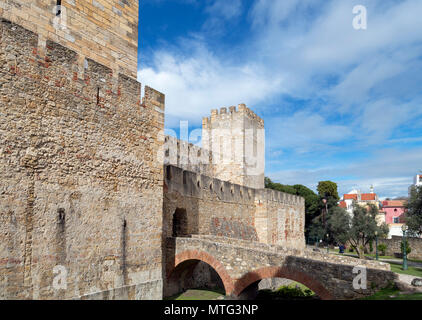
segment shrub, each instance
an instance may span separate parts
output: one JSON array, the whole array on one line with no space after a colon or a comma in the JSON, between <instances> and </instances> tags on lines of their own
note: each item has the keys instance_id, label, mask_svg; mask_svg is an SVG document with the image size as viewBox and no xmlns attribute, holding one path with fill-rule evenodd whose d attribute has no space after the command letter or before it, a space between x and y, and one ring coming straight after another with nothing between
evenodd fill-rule
<instances>
[{"instance_id":1,"label":"shrub","mask_svg":"<svg viewBox=\"0 0 422 320\"><path fill-rule=\"evenodd\" d=\"M387 245L383 243L378 245L378 250L382 256L385 256L386 255Z\"/></svg>"},{"instance_id":2,"label":"shrub","mask_svg":"<svg viewBox=\"0 0 422 320\"><path fill-rule=\"evenodd\" d=\"M301 298L308 297L312 296L312 292L308 289L303 290L297 286L295 287L284 286L279 289L276 293L278 297L286 299Z\"/></svg>"}]
</instances>

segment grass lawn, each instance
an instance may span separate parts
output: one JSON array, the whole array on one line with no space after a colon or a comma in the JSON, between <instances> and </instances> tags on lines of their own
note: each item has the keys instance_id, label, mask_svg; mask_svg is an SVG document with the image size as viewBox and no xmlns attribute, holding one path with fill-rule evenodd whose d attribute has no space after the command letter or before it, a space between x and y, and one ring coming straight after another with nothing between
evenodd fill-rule
<instances>
[{"instance_id":1,"label":"grass lawn","mask_svg":"<svg viewBox=\"0 0 422 320\"><path fill-rule=\"evenodd\" d=\"M408 266L408 270L403 270L402 268L402 264L395 263L391 262L389 262L389 263L391 267L391 271L397 273L415 276L420 277L422 277L422 268L412 267L413 266ZM380 259L395 259L397 258L386 256L379 256ZM418 260L417 260L410 260L408 261L419 262ZM373 256L371 255L365 255L368 256Z\"/></svg>"},{"instance_id":2,"label":"grass lawn","mask_svg":"<svg viewBox=\"0 0 422 320\"><path fill-rule=\"evenodd\" d=\"M379 255L379 259L397 259L396 257L392 256L383 256ZM376 254L365 254L365 256L375 258L376 256Z\"/></svg>"},{"instance_id":3,"label":"grass lawn","mask_svg":"<svg viewBox=\"0 0 422 320\"><path fill-rule=\"evenodd\" d=\"M422 300L422 293L407 294L403 294L396 288L388 288L381 290L372 296L360 299L358 300Z\"/></svg>"},{"instance_id":4,"label":"grass lawn","mask_svg":"<svg viewBox=\"0 0 422 320\"><path fill-rule=\"evenodd\" d=\"M338 253L338 250L335 250L331 249L330 251L338 255L342 255L354 257L357 257L357 253L353 252L346 252L343 254ZM385 256L379 255L379 259L388 259L403 260L392 256ZM414 259L409 259L408 257L408 261L413 262L422 263L422 260ZM366 258L367 257L375 258L377 256L374 254L365 254Z\"/></svg>"},{"instance_id":5,"label":"grass lawn","mask_svg":"<svg viewBox=\"0 0 422 320\"><path fill-rule=\"evenodd\" d=\"M402 274L410 275L420 277L422 277L422 268L418 268L409 266L408 269L409 270L402 270L402 265L401 265L390 263L391 269L391 271Z\"/></svg>"},{"instance_id":6,"label":"grass lawn","mask_svg":"<svg viewBox=\"0 0 422 320\"><path fill-rule=\"evenodd\" d=\"M225 295L226 294L222 291L207 289L190 289L183 293L170 297L163 299L166 300L213 300L217 299L217 298Z\"/></svg>"},{"instance_id":7,"label":"grass lawn","mask_svg":"<svg viewBox=\"0 0 422 320\"><path fill-rule=\"evenodd\" d=\"M390 256L383 256L379 255L379 259L397 259L397 258ZM345 253L344 255L346 256L357 257L357 253ZM370 257L375 259L375 254L365 254L366 257ZM339 255L341 255L340 253Z\"/></svg>"}]
</instances>

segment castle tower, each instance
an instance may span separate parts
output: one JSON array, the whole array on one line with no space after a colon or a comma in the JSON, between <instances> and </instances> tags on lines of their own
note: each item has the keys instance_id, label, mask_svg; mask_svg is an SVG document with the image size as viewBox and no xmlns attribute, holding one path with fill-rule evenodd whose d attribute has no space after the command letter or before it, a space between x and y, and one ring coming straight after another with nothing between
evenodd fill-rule
<instances>
[{"instance_id":1,"label":"castle tower","mask_svg":"<svg viewBox=\"0 0 422 320\"><path fill-rule=\"evenodd\" d=\"M0 16L25 28L39 35L38 48L41 54L45 48L46 40L51 40L73 50L78 53L83 66L83 58L91 59L112 69L115 76L119 72L136 79L137 73L138 11L138 0L38 0L34 1L22 0L1 0L0 5Z\"/></svg>"},{"instance_id":2,"label":"castle tower","mask_svg":"<svg viewBox=\"0 0 422 320\"><path fill-rule=\"evenodd\" d=\"M228 181L237 184L253 188L264 188L265 154L265 136L264 121L248 108L244 104L240 104L237 109L233 106L229 108L221 108L220 111L216 110L212 110L210 118L203 118L202 139L202 143L204 148L212 151L213 176L224 181Z\"/></svg>"}]
</instances>

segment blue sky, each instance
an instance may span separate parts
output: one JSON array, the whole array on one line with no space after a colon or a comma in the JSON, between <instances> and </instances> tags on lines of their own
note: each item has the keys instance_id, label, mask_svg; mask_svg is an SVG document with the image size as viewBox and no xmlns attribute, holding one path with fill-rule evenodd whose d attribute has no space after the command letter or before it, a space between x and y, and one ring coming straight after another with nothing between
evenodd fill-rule
<instances>
[{"instance_id":1,"label":"blue sky","mask_svg":"<svg viewBox=\"0 0 422 320\"><path fill-rule=\"evenodd\" d=\"M422 1L418 0L211 0L140 0L139 78L141 82L166 94L166 128L178 129L180 120L188 120L190 129L200 128L202 117L209 115L212 109L244 103L264 119L266 128L266 175L275 181L286 184L303 184L315 190L318 181L331 180L338 183L340 193L346 193L355 187L367 193L372 183L381 198L406 195L413 178L422 168ZM367 30L355 30L352 25L354 15L352 11L355 5L364 5L367 9Z\"/></svg>"}]
</instances>

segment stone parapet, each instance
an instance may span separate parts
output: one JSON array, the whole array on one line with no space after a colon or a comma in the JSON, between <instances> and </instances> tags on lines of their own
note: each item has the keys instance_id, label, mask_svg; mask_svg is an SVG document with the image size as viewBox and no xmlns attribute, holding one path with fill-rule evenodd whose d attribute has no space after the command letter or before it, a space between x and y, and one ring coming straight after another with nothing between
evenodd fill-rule
<instances>
[{"instance_id":1,"label":"stone parapet","mask_svg":"<svg viewBox=\"0 0 422 320\"><path fill-rule=\"evenodd\" d=\"M221 201L232 202L242 202L253 203L256 201L274 202L282 204L295 205L304 205L304 198L274 190L266 189L255 189L224 181L194 172L184 170L178 167L169 165L165 167L165 182L169 192L176 191L185 196L202 197L202 192L213 192Z\"/></svg>"}]
</instances>

